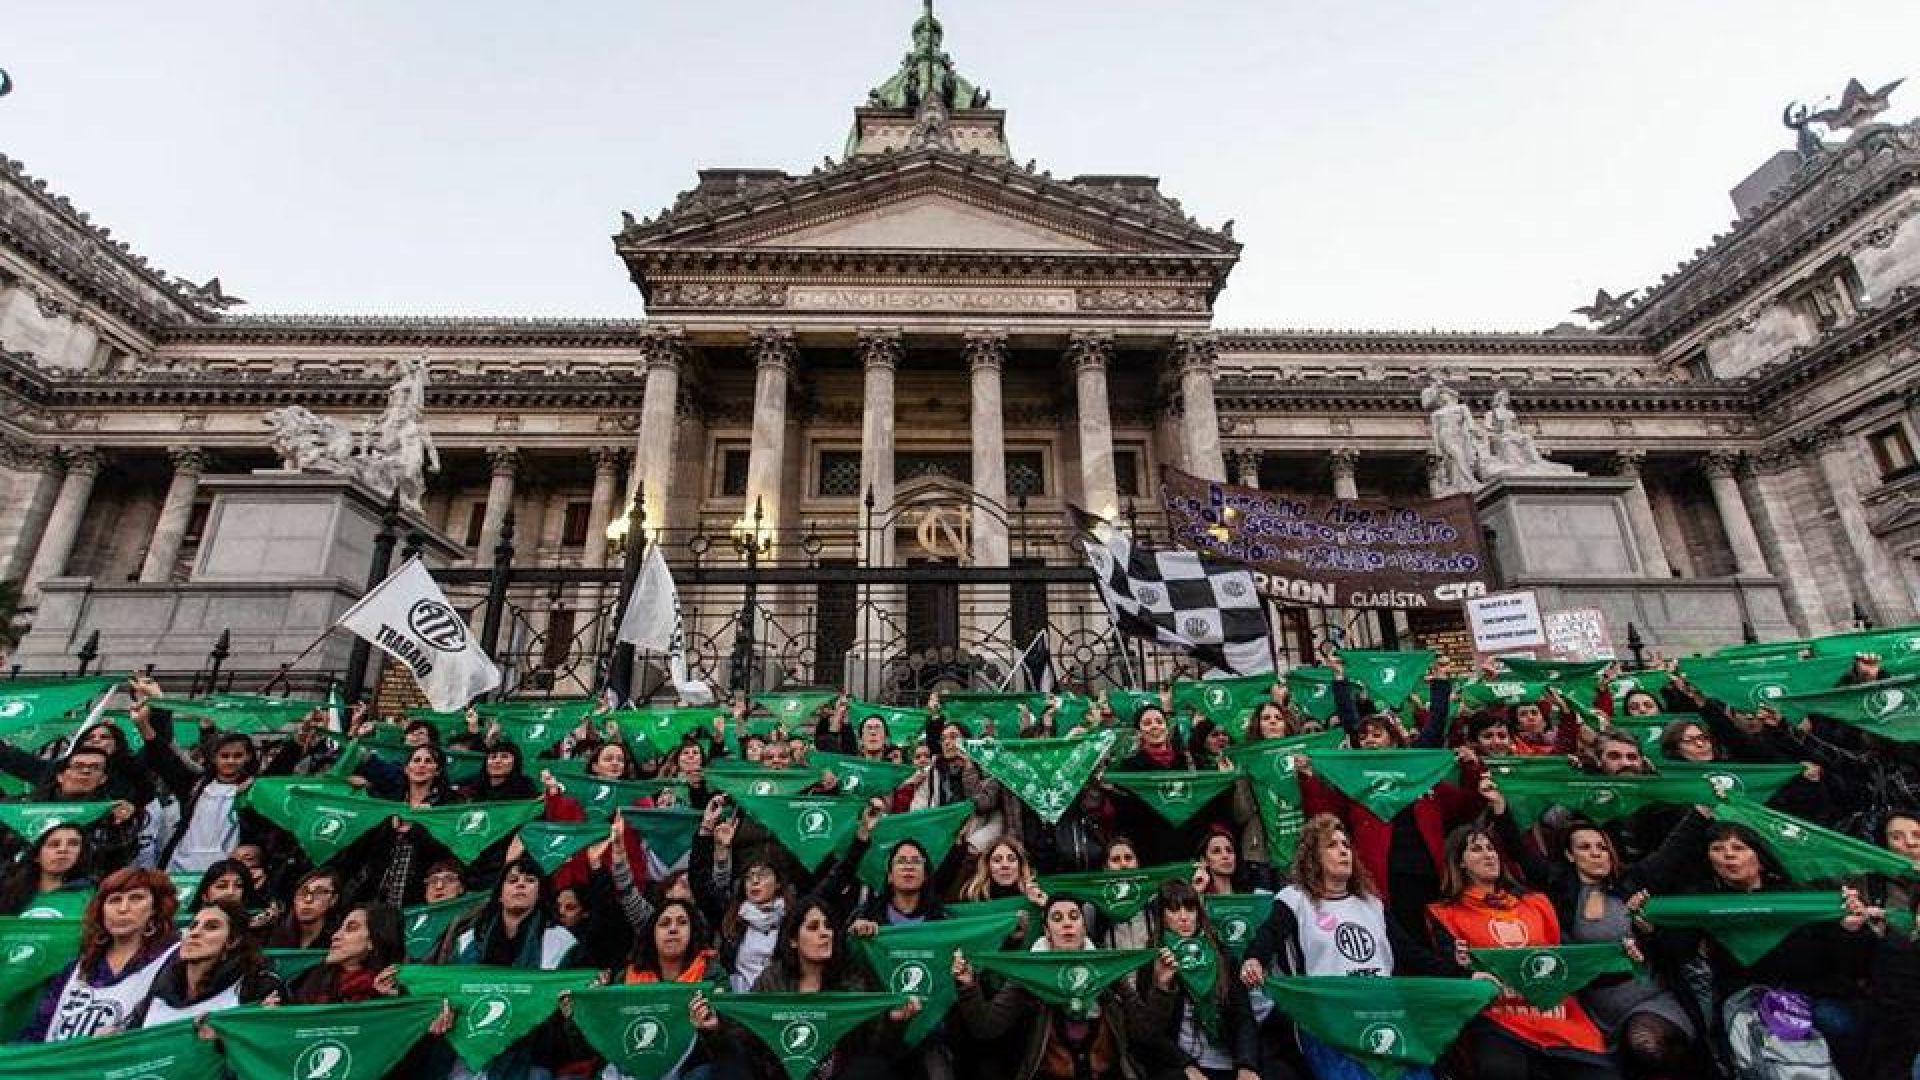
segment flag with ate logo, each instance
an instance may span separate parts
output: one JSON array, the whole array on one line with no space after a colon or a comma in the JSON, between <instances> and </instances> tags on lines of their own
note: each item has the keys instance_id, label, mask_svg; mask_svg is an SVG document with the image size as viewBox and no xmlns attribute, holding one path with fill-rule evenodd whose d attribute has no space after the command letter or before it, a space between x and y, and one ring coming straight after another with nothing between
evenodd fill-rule
<instances>
[{"instance_id":1,"label":"flag with ate logo","mask_svg":"<svg viewBox=\"0 0 1920 1080\"><path fill-rule=\"evenodd\" d=\"M1909 743L1920 742L1920 675L1908 675L1844 687L1790 694L1773 701L1774 707L1790 720L1813 716L1822 716L1896 742Z\"/></svg>"},{"instance_id":2,"label":"flag with ate logo","mask_svg":"<svg viewBox=\"0 0 1920 1080\"><path fill-rule=\"evenodd\" d=\"M214 1041L201 1038L193 1021L182 1020L134 1031L76 1040L0 1045L0 1077L36 1077L45 1080L216 1080L224 1074L224 1064Z\"/></svg>"},{"instance_id":3,"label":"flag with ate logo","mask_svg":"<svg viewBox=\"0 0 1920 1080\"><path fill-rule=\"evenodd\" d=\"M1385 1080L1401 1077L1412 1067L1433 1065L1455 1040L1461 1029L1499 994L1499 986L1485 980L1430 977L1398 977L1298 976L1268 978L1263 986L1275 1007L1320 1041L1355 1057L1374 1077Z\"/></svg>"},{"instance_id":4,"label":"flag with ate logo","mask_svg":"<svg viewBox=\"0 0 1920 1080\"><path fill-rule=\"evenodd\" d=\"M649 1078L673 1075L692 1050L697 1034L689 1015L690 1001L695 994L712 994L713 986L701 983L668 983L660 984L631 984L595 987L573 993L571 1019L586 1040L622 1077Z\"/></svg>"},{"instance_id":5,"label":"flag with ate logo","mask_svg":"<svg viewBox=\"0 0 1920 1080\"><path fill-rule=\"evenodd\" d=\"M1110 771L1104 774L1104 781L1137 797L1166 822L1175 826L1183 825L1215 798L1227 792L1239 777L1238 772L1218 769L1189 772L1160 771L1116 772Z\"/></svg>"},{"instance_id":6,"label":"flag with ate logo","mask_svg":"<svg viewBox=\"0 0 1920 1080\"><path fill-rule=\"evenodd\" d=\"M241 794L241 803L290 833L315 863L325 863L368 831L404 810L403 804L370 799L336 783L268 785L262 777Z\"/></svg>"},{"instance_id":7,"label":"flag with ate logo","mask_svg":"<svg viewBox=\"0 0 1920 1080\"><path fill-rule=\"evenodd\" d=\"M983 951L966 953L969 963L980 970L1000 975L1018 984L1043 1002L1060 1007L1077 1016L1090 1015L1103 991L1120 979L1153 961L1157 954L1155 949L1093 950L1006 953Z\"/></svg>"},{"instance_id":8,"label":"flag with ate logo","mask_svg":"<svg viewBox=\"0 0 1920 1080\"><path fill-rule=\"evenodd\" d=\"M114 805L110 800L84 802L0 802L0 826L12 831L30 845L38 840L45 832L62 825L86 826L106 815Z\"/></svg>"},{"instance_id":9,"label":"flag with ate logo","mask_svg":"<svg viewBox=\"0 0 1920 1080\"><path fill-rule=\"evenodd\" d=\"M747 1029L767 1048L791 1080L805 1080L845 1035L859 1026L907 1003L906 995L884 993L824 992L806 993L760 993L718 996L711 1003L719 1015Z\"/></svg>"},{"instance_id":10,"label":"flag with ate logo","mask_svg":"<svg viewBox=\"0 0 1920 1080\"><path fill-rule=\"evenodd\" d=\"M1270 916L1275 900L1273 893L1256 893L1210 894L1203 897L1208 917L1215 930L1222 948L1236 961L1241 960L1251 945L1255 934Z\"/></svg>"},{"instance_id":11,"label":"flag with ate logo","mask_svg":"<svg viewBox=\"0 0 1920 1080\"><path fill-rule=\"evenodd\" d=\"M1383 821L1390 820L1439 783L1455 774L1459 764L1454 754L1448 750L1383 749L1379 750L1320 750L1310 755L1313 770L1321 778L1363 806Z\"/></svg>"},{"instance_id":12,"label":"flag with ate logo","mask_svg":"<svg viewBox=\"0 0 1920 1080\"><path fill-rule=\"evenodd\" d=\"M957 999L957 988L952 977L952 957L956 949L966 953L994 951L1016 929L1016 915L989 915L881 927L872 936L853 939L855 950L881 985L896 993L921 999L921 1010L904 1031L906 1045L916 1045L937 1027Z\"/></svg>"},{"instance_id":13,"label":"flag with ate logo","mask_svg":"<svg viewBox=\"0 0 1920 1080\"><path fill-rule=\"evenodd\" d=\"M1494 974L1506 988L1523 998L1537 1010L1550 1010L1560 1006L1567 998L1602 976L1633 973L1635 965L1619 943L1609 943L1503 948L1479 948L1470 950L1475 968Z\"/></svg>"},{"instance_id":14,"label":"flag with ate logo","mask_svg":"<svg viewBox=\"0 0 1920 1080\"><path fill-rule=\"evenodd\" d=\"M1911 879L1917 875L1912 861L1890 850L1845 835L1770 808L1744 796L1735 796L1714 807L1715 820L1746 826L1756 834L1794 882L1808 883L1875 874Z\"/></svg>"},{"instance_id":15,"label":"flag with ate logo","mask_svg":"<svg viewBox=\"0 0 1920 1080\"><path fill-rule=\"evenodd\" d=\"M1056 824L1113 748L1118 734L1109 728L1077 736L1033 739L967 739L963 744L967 757L1013 793L1049 825Z\"/></svg>"},{"instance_id":16,"label":"flag with ate logo","mask_svg":"<svg viewBox=\"0 0 1920 1080\"><path fill-rule=\"evenodd\" d=\"M449 1002L454 1012L453 1024L445 1036L462 1061L475 1070L481 1070L514 1043L537 1027L556 1012L562 994L587 989L601 973L592 969L541 971L485 965L407 965L398 966L397 979L410 995Z\"/></svg>"},{"instance_id":17,"label":"flag with ate logo","mask_svg":"<svg viewBox=\"0 0 1920 1080\"><path fill-rule=\"evenodd\" d=\"M854 833L865 805L864 800L852 797L824 796L764 796L736 793L731 796L743 811L760 823L809 872L814 871Z\"/></svg>"},{"instance_id":18,"label":"flag with ate logo","mask_svg":"<svg viewBox=\"0 0 1920 1080\"><path fill-rule=\"evenodd\" d=\"M436 998L402 997L339 1005L242 1006L212 1013L205 1019L222 1041L227 1063L238 1080L381 1080L426 1032L441 1010L442 1002Z\"/></svg>"},{"instance_id":19,"label":"flag with ate logo","mask_svg":"<svg viewBox=\"0 0 1920 1080\"><path fill-rule=\"evenodd\" d=\"M1171 863L1138 869L1063 873L1039 878L1036 884L1049 896L1065 896L1093 904L1106 917L1117 922L1125 922L1144 910L1159 885L1165 881L1185 879L1193 874L1192 863Z\"/></svg>"},{"instance_id":20,"label":"flag with ate logo","mask_svg":"<svg viewBox=\"0 0 1920 1080\"><path fill-rule=\"evenodd\" d=\"M501 685L501 672L485 654L460 615L450 604L419 558L410 559L345 613L337 624L376 646L405 665L432 707L442 711L458 710Z\"/></svg>"}]
</instances>

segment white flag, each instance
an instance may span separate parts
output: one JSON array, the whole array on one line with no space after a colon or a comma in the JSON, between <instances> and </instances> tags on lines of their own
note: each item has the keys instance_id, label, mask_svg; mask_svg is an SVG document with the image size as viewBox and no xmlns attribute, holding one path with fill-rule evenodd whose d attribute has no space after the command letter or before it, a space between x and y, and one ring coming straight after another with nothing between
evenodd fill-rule
<instances>
[{"instance_id":1,"label":"white flag","mask_svg":"<svg viewBox=\"0 0 1920 1080\"><path fill-rule=\"evenodd\" d=\"M689 704L707 704L714 700L713 691L704 681L690 681L685 662L682 618L676 588L659 545L649 544L642 568L617 632L617 640L634 645L637 649L665 654L668 660L670 677L681 700Z\"/></svg>"},{"instance_id":2,"label":"white flag","mask_svg":"<svg viewBox=\"0 0 1920 1080\"><path fill-rule=\"evenodd\" d=\"M473 699L500 686L502 674L481 649L461 616L449 603L418 557L410 560L345 613L337 623L406 665L435 711L450 712L465 708Z\"/></svg>"}]
</instances>

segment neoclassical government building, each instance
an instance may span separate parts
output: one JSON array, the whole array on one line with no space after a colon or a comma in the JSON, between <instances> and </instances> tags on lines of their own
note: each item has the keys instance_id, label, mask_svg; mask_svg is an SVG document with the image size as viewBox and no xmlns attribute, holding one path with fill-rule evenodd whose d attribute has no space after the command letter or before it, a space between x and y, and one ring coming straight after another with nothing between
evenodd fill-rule
<instances>
[{"instance_id":1,"label":"neoclassical government building","mask_svg":"<svg viewBox=\"0 0 1920 1080\"><path fill-rule=\"evenodd\" d=\"M378 414L400 365L423 356L432 371L427 410L442 465L425 497L426 518L484 568L512 512L515 568L600 568L620 559L607 534L632 497L676 567L734 563L758 510L757 559L770 565L998 568L1068 561L1061 510L1070 502L1152 529L1160 465L1283 491L1416 496L1428 490L1429 437L1419 389L1438 371L1477 409L1503 387L1542 449L1590 474L1627 477L1637 577L1687 601L1698 644L1751 620L1777 633L1833 631L1863 615L1883 624L1914 619L1920 572L1920 126L1851 117L1783 152L1735 192L1738 219L1629 303L1597 303L1588 322L1535 333L1339 332L1216 326L1212 312L1243 252L1229 228L1198 222L1149 175L1059 176L1009 155L1004 113L957 71L930 14L919 19L901 69L856 106L844 152L808 169L704 168L670 207L621 218L609 246L645 300L645 320L278 316L237 311L219 289L172 278L16 162L0 157L0 576L25 581L30 603L58 589L100 605L186 579L206 515L202 477L276 466L262 412L295 402L354 423ZM863 637L850 584L828 581L772 586L821 671ZM540 663L562 664L596 597L558 584L522 604ZM907 582L880 614L923 646L983 617ZM1629 580L1607 602L1615 622L1661 623ZM1282 612L1283 648L1297 656L1328 613ZM1388 634L1440 627L1449 617L1388 619Z\"/></svg>"}]
</instances>

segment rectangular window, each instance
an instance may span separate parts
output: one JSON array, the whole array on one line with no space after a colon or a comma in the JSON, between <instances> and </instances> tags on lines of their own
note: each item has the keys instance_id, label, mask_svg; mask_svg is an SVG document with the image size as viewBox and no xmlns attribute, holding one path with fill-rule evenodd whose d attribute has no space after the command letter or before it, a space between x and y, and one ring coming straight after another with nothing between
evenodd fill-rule
<instances>
[{"instance_id":1,"label":"rectangular window","mask_svg":"<svg viewBox=\"0 0 1920 1080\"><path fill-rule=\"evenodd\" d=\"M1113 458L1116 481L1116 493L1120 498L1139 497L1141 490L1139 476L1141 455L1137 448L1115 448Z\"/></svg>"},{"instance_id":2,"label":"rectangular window","mask_svg":"<svg viewBox=\"0 0 1920 1080\"><path fill-rule=\"evenodd\" d=\"M476 547L480 542L486 510L485 501L477 501L471 505L466 531L465 544L469 547Z\"/></svg>"},{"instance_id":3,"label":"rectangular window","mask_svg":"<svg viewBox=\"0 0 1920 1080\"><path fill-rule=\"evenodd\" d=\"M1037 450L1008 451L1005 456L1005 470L1007 493L1010 499L1022 496L1039 497L1045 494L1044 454Z\"/></svg>"},{"instance_id":4,"label":"rectangular window","mask_svg":"<svg viewBox=\"0 0 1920 1080\"><path fill-rule=\"evenodd\" d=\"M564 510L561 542L563 547L572 548L583 548L587 542L591 512L591 502L568 502Z\"/></svg>"},{"instance_id":5,"label":"rectangular window","mask_svg":"<svg viewBox=\"0 0 1920 1080\"><path fill-rule=\"evenodd\" d=\"M856 450L822 450L819 456L816 489L821 497L858 497L862 494L860 490L861 470L860 452Z\"/></svg>"},{"instance_id":6,"label":"rectangular window","mask_svg":"<svg viewBox=\"0 0 1920 1080\"><path fill-rule=\"evenodd\" d=\"M718 494L722 496L743 496L747 493L749 472L750 452L747 447L721 447L720 458L720 470L717 479Z\"/></svg>"},{"instance_id":7,"label":"rectangular window","mask_svg":"<svg viewBox=\"0 0 1920 1080\"><path fill-rule=\"evenodd\" d=\"M1883 481L1905 475L1914 469L1916 462L1913 448L1903 425L1897 424L1868 434L1868 442L1880 470Z\"/></svg>"}]
</instances>

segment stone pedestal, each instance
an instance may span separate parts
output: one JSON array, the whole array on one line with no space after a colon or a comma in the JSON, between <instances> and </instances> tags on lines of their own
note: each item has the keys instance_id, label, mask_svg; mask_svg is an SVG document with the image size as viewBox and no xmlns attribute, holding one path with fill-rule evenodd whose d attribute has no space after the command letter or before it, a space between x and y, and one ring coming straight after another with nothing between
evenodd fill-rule
<instances>
[{"instance_id":1,"label":"stone pedestal","mask_svg":"<svg viewBox=\"0 0 1920 1080\"><path fill-rule=\"evenodd\" d=\"M386 499L347 478L261 471L253 474L205 476L199 485L214 494L206 529L188 582L99 583L83 578L54 577L43 583L42 601L29 634L14 658L28 672L71 671L77 646L96 630L100 633L99 671L134 671L153 663L160 672L190 673L201 669L222 631L232 631L231 653L224 667L233 672L274 672L327 630L363 593ZM392 563L398 567L409 530L425 536L423 556L430 567L446 566L463 550L425 520L403 515ZM300 671L343 670L354 639L343 631L329 636L298 665Z\"/></svg>"},{"instance_id":2,"label":"stone pedestal","mask_svg":"<svg viewBox=\"0 0 1920 1080\"><path fill-rule=\"evenodd\" d=\"M1641 549L1629 502L1636 481L1630 477L1508 477L1487 484L1474 496L1481 523L1494 530L1493 554L1503 590L1534 590L1542 611L1593 608L1604 611L1616 650L1624 655L1627 626L1634 623L1644 641L1672 655L1740 641L1742 622L1751 624L1762 639L1797 637L1778 580L1762 573L1703 579L1674 579L1654 572L1665 564Z\"/></svg>"}]
</instances>

